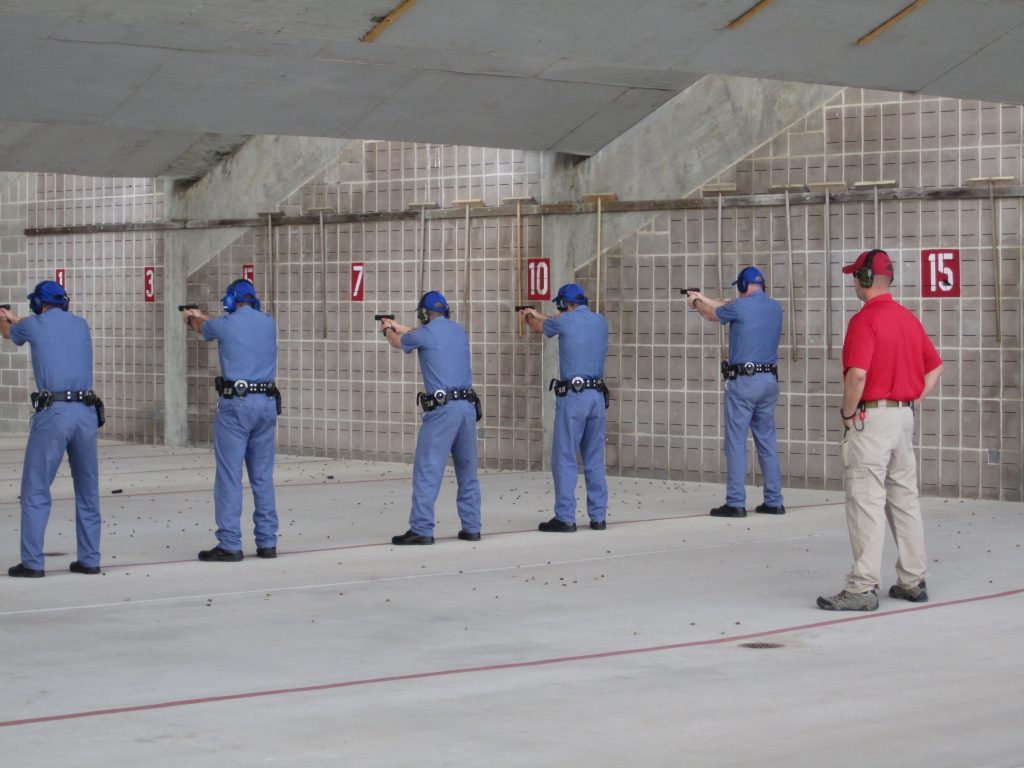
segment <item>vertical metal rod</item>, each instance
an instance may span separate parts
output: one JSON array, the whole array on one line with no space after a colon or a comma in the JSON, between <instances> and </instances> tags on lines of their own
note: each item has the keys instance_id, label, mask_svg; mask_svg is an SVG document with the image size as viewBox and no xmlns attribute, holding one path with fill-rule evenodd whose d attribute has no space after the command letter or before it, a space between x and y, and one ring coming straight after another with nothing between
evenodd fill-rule
<instances>
[{"instance_id":1,"label":"vertical metal rod","mask_svg":"<svg viewBox=\"0 0 1024 768\"><path fill-rule=\"evenodd\" d=\"M990 179L988 183L989 189L989 197L992 222L993 263L994 275L995 319L995 325L997 342L1002 343L1001 322L1001 257L999 223L999 215L994 192L994 181Z\"/></svg>"},{"instance_id":2,"label":"vertical metal rod","mask_svg":"<svg viewBox=\"0 0 1024 768\"><path fill-rule=\"evenodd\" d=\"M517 263L517 305L523 305L523 266L522 227L522 217L521 202L516 202L516 241ZM521 339L524 333L522 317L517 314L517 325L518 335Z\"/></svg>"},{"instance_id":3,"label":"vertical metal rod","mask_svg":"<svg viewBox=\"0 0 1024 768\"><path fill-rule=\"evenodd\" d=\"M602 261L601 257L602 245L601 239L602 223L602 199L598 196L597 203L596 234L596 258L595 262L596 270L596 278L595 301L594 312L600 312L601 296L601 269Z\"/></svg>"},{"instance_id":4,"label":"vertical metal rod","mask_svg":"<svg viewBox=\"0 0 1024 768\"><path fill-rule=\"evenodd\" d=\"M272 214L267 214L267 251L268 267L267 271L268 275L268 295L270 298L271 312L276 311L276 273L274 255L275 251L274 240L274 231Z\"/></svg>"},{"instance_id":5,"label":"vertical metal rod","mask_svg":"<svg viewBox=\"0 0 1024 768\"><path fill-rule=\"evenodd\" d=\"M470 205L467 203L465 214L465 261L464 294L463 304L464 310L463 324L468 332L470 325L471 297L471 286L470 253L471 249L470 242L470 229L471 225L470 218Z\"/></svg>"},{"instance_id":6,"label":"vertical metal rod","mask_svg":"<svg viewBox=\"0 0 1024 768\"><path fill-rule=\"evenodd\" d=\"M417 255L419 263L417 297L422 295L425 291L426 255L426 241L428 234L426 227L425 207L421 207L420 212L419 232L420 236L419 250Z\"/></svg>"},{"instance_id":7,"label":"vertical metal rod","mask_svg":"<svg viewBox=\"0 0 1024 768\"><path fill-rule=\"evenodd\" d=\"M831 276L831 264L830 201L831 196L827 187L824 191L824 229L823 233L824 241L825 277L825 310L827 359L831 359L833 355L833 329L831 305L832 301Z\"/></svg>"},{"instance_id":8,"label":"vertical metal rod","mask_svg":"<svg viewBox=\"0 0 1024 768\"><path fill-rule=\"evenodd\" d=\"M328 338L328 320L327 297L327 250L325 220L323 210L319 214L320 245L321 247L321 299L323 323L322 326L322 339L326 341Z\"/></svg>"},{"instance_id":9,"label":"vertical metal rod","mask_svg":"<svg viewBox=\"0 0 1024 768\"><path fill-rule=\"evenodd\" d=\"M719 293L719 299L725 301L725 293L723 271L722 219L723 213L723 194L717 194L717 234L716 238L717 248L717 277ZM726 349L724 325L719 324L719 335L720 357L722 360L726 360Z\"/></svg>"},{"instance_id":10,"label":"vertical metal rod","mask_svg":"<svg viewBox=\"0 0 1024 768\"><path fill-rule=\"evenodd\" d=\"M873 193L874 219L875 228L874 247L881 248L881 233L880 210L880 206L878 190L878 186L873 186Z\"/></svg>"},{"instance_id":11,"label":"vertical metal rod","mask_svg":"<svg viewBox=\"0 0 1024 768\"><path fill-rule=\"evenodd\" d=\"M798 358L796 332L795 280L793 254L790 207L790 192L787 188L785 196L786 238L788 265L789 323L789 337L791 356L791 360L796 361Z\"/></svg>"}]
</instances>

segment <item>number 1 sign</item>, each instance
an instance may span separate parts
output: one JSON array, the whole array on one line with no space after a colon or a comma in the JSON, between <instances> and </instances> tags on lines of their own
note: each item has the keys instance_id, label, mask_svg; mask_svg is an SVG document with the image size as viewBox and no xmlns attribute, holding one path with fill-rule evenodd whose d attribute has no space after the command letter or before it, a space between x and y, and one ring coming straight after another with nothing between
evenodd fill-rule
<instances>
[{"instance_id":1,"label":"number 1 sign","mask_svg":"<svg viewBox=\"0 0 1024 768\"><path fill-rule=\"evenodd\" d=\"M958 249L927 249L922 251L921 270L921 297L959 297L961 293L960 278L960 254Z\"/></svg>"}]
</instances>

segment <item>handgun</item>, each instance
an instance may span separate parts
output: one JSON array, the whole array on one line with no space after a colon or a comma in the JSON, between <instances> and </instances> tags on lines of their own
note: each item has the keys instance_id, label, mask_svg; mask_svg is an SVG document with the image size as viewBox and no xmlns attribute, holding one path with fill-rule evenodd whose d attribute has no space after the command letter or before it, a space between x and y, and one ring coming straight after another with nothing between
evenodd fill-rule
<instances>
[{"instance_id":1,"label":"handgun","mask_svg":"<svg viewBox=\"0 0 1024 768\"><path fill-rule=\"evenodd\" d=\"M515 305L514 309L517 312L527 309L536 310L536 308L532 305Z\"/></svg>"},{"instance_id":2,"label":"handgun","mask_svg":"<svg viewBox=\"0 0 1024 768\"><path fill-rule=\"evenodd\" d=\"M685 295L696 292L700 292L700 288L685 288L680 290L681 294Z\"/></svg>"},{"instance_id":3,"label":"handgun","mask_svg":"<svg viewBox=\"0 0 1024 768\"><path fill-rule=\"evenodd\" d=\"M199 304L191 303L189 304L178 305L178 312L182 312L189 309L199 309Z\"/></svg>"},{"instance_id":4,"label":"handgun","mask_svg":"<svg viewBox=\"0 0 1024 768\"><path fill-rule=\"evenodd\" d=\"M391 320L395 320L395 314L374 314L375 321L381 321L386 319ZM387 339L387 329L382 327L382 335Z\"/></svg>"}]
</instances>

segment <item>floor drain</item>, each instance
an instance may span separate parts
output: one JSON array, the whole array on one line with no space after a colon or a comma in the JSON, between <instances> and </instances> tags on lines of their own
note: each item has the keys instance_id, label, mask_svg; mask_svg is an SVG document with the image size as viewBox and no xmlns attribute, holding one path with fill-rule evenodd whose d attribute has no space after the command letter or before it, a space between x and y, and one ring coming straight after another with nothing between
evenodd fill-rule
<instances>
[{"instance_id":1,"label":"floor drain","mask_svg":"<svg viewBox=\"0 0 1024 768\"><path fill-rule=\"evenodd\" d=\"M750 643L743 643L738 646L740 647L754 649L772 649L785 647L783 644L770 642L752 642Z\"/></svg>"}]
</instances>

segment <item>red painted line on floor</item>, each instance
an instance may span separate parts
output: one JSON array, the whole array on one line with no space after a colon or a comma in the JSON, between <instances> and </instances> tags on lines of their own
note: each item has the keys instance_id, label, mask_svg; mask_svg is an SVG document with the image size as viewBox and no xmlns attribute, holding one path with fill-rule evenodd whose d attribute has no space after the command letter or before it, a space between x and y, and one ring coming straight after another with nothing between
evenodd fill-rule
<instances>
[{"instance_id":1,"label":"red painted line on floor","mask_svg":"<svg viewBox=\"0 0 1024 768\"><path fill-rule=\"evenodd\" d=\"M933 603L878 613L866 613L823 621L727 637L654 646L534 660L376 677L305 686L183 699L157 703L68 713L0 722L0 727L8 727L128 713L299 693L305 693L377 684L466 674L526 668L651 653L714 645L719 645L868 620L1024 594L1024 587L991 594Z\"/></svg>"}]
</instances>

